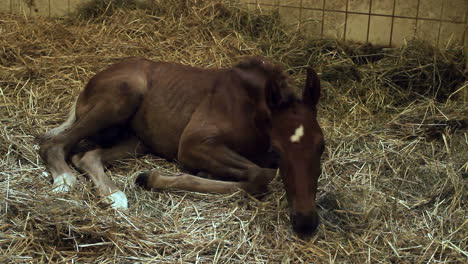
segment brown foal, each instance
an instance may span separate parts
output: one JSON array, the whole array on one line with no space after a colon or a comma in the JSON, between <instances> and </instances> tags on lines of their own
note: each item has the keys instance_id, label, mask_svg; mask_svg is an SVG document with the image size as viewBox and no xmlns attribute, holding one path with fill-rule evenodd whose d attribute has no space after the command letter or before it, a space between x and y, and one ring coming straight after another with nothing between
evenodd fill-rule
<instances>
[{"instance_id":1,"label":"brown foal","mask_svg":"<svg viewBox=\"0 0 468 264\"><path fill-rule=\"evenodd\" d=\"M117 159L151 152L167 159L175 159L188 171L177 176L161 175L155 171L144 173L137 178L137 183L146 187L159 189L174 188L199 192L230 193L241 189L254 194L262 191L272 179L279 166L290 208L292 226L297 233L307 235L313 233L319 222L315 201L317 182L320 172L320 158L324 148L323 134L317 120L317 105L320 95L320 84L316 73L309 67L302 98L296 96L281 68L260 57L252 57L230 68L220 69L201 69L168 62L155 62L141 58L130 58L113 65L92 77L74 104L66 122L43 135L39 153L53 177L53 191L69 191L76 183L76 177L66 161L74 147L83 139L94 141L101 147L71 156L71 160L75 167L89 175L100 194L108 197L114 208L128 208L127 197L104 172L104 166ZM202 179L201 174L211 176Z\"/></svg>"}]
</instances>

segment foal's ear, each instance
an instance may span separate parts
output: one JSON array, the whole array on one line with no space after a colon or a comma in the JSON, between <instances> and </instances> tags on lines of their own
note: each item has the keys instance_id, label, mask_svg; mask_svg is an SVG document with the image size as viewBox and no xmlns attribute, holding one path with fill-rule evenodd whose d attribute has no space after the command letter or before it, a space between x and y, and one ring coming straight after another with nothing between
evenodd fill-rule
<instances>
[{"instance_id":1,"label":"foal's ear","mask_svg":"<svg viewBox=\"0 0 468 264\"><path fill-rule=\"evenodd\" d=\"M320 97L320 90L321 90L319 77L312 67L308 67L307 69L307 73L305 87L303 93L303 102L307 105L315 109Z\"/></svg>"}]
</instances>

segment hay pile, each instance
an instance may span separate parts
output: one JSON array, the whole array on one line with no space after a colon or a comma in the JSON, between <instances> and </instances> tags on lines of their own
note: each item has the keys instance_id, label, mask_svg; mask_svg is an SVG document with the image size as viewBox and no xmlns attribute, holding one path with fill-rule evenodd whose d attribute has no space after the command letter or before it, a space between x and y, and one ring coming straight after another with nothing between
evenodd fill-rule
<instances>
[{"instance_id":1,"label":"hay pile","mask_svg":"<svg viewBox=\"0 0 468 264\"><path fill-rule=\"evenodd\" d=\"M438 50L419 42L413 42L400 49L387 49L317 40L301 34L301 29L281 27L278 16L255 11L249 13L222 1L172 1L157 1L143 9L137 4L122 9L115 5L87 8L81 17L59 20L3 15L0 21L0 156L0 263L56 262L103 263L426 263L465 263L467 256L466 198L467 156L467 128L466 85L462 49ZM311 241L301 241L291 233L284 193L277 178L271 185L271 193L261 201L238 194L227 196L180 192L150 192L134 186L133 181L140 171L156 168L170 172L177 171L176 165L151 156L117 162L108 173L128 195L131 208L126 212L115 212L95 194L89 181L80 175L80 186L68 194L51 194L50 178L38 156L34 138L63 120L73 99L91 76L108 65L128 56L141 56L157 60L176 61L191 65L210 67L229 66L244 55L265 55L284 65L298 83L303 83L304 66L311 64L322 72L323 86L320 121L326 134L327 144L318 196L322 225Z\"/></svg>"}]
</instances>

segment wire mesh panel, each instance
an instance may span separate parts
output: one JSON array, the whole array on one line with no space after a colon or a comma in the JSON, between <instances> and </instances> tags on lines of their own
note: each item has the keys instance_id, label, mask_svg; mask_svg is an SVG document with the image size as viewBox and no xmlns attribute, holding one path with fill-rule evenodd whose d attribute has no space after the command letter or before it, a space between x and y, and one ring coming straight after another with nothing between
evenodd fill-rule
<instances>
[{"instance_id":1,"label":"wire mesh panel","mask_svg":"<svg viewBox=\"0 0 468 264\"><path fill-rule=\"evenodd\" d=\"M365 42L386 46L399 46L408 40L415 38L423 39L435 45L443 46L452 45L463 45L465 33L467 26L467 20L468 0L462 0L255 0L239 0L252 8L259 8L266 11L277 10L284 21L292 26L297 26L301 29L320 38L335 38L348 41Z\"/></svg>"},{"instance_id":2,"label":"wire mesh panel","mask_svg":"<svg viewBox=\"0 0 468 264\"><path fill-rule=\"evenodd\" d=\"M90 1L88 0L0 0L0 12L6 12L20 14L30 17L31 16L48 16L57 17L64 16L75 10L77 5Z\"/></svg>"},{"instance_id":3,"label":"wire mesh panel","mask_svg":"<svg viewBox=\"0 0 468 264\"><path fill-rule=\"evenodd\" d=\"M292 26L297 26L301 29L320 38L335 38L343 40L361 42L369 42L377 45L390 46L399 46L406 41L416 37L442 47L449 45L463 45L467 23L468 0L236 0L251 8L258 8L266 12L274 10L278 11L283 21ZM0 0L0 12L9 12L23 14L29 16L63 16L75 10L77 6L90 0Z\"/></svg>"}]
</instances>

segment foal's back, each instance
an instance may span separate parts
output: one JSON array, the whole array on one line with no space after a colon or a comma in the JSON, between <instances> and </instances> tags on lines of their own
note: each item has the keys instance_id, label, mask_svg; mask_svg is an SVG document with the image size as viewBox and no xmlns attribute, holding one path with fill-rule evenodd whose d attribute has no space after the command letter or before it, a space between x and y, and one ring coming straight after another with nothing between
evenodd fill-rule
<instances>
[{"instance_id":1,"label":"foal's back","mask_svg":"<svg viewBox=\"0 0 468 264\"><path fill-rule=\"evenodd\" d=\"M141 58L131 58L113 65L93 77L80 95L77 104L77 119L83 113L87 112L97 101L105 100L110 104L116 104L121 110L120 101L128 104L120 112L129 111L131 117L121 127L129 129L134 133L149 147L160 156L171 159L177 158L177 154L180 138L187 125L192 118L195 111L202 112L203 119L209 119L213 117L220 107L225 107L231 98L227 95L226 101L213 104L213 96L220 93L219 89L229 89L233 77L230 69L201 69L170 62L156 62Z\"/></svg>"}]
</instances>

